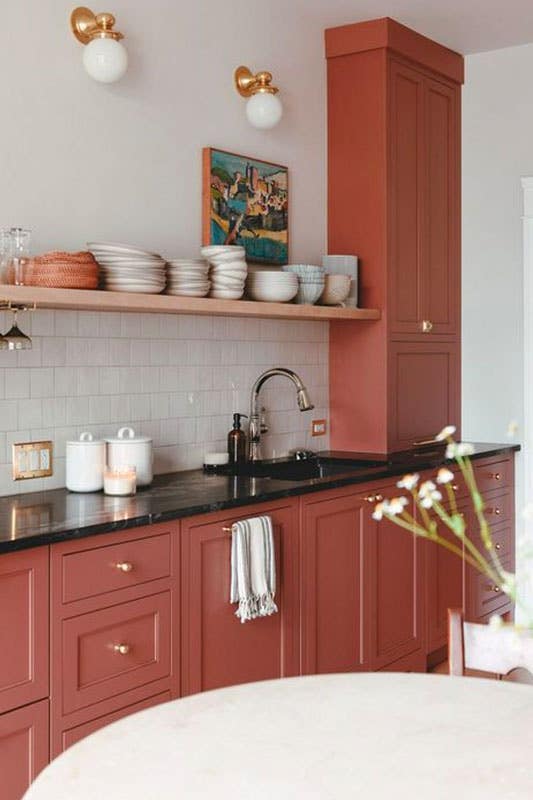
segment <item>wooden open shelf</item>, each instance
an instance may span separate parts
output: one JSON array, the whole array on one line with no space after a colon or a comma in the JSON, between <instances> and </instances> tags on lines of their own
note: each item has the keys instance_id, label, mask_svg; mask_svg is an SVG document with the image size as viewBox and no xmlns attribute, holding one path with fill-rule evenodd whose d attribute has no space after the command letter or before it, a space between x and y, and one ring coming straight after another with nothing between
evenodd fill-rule
<instances>
[{"instance_id":1,"label":"wooden open shelf","mask_svg":"<svg viewBox=\"0 0 533 800\"><path fill-rule=\"evenodd\" d=\"M378 320L381 316L380 310L303 305L287 303L270 303L245 300L222 300L210 298L196 298L91 290L56 289L27 286L0 285L0 301L8 301L19 304L36 304L38 308L84 310L212 315L223 315L244 317L334 321L339 320Z\"/></svg>"}]
</instances>

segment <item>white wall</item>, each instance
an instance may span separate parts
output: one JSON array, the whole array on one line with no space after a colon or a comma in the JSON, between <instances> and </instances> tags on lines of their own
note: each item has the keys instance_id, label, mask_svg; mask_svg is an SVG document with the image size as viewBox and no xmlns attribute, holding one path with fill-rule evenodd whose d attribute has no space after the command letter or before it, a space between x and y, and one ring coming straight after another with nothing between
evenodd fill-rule
<instances>
[{"instance_id":1,"label":"white wall","mask_svg":"<svg viewBox=\"0 0 533 800\"><path fill-rule=\"evenodd\" d=\"M33 229L34 251L83 248L87 240L110 239L153 248L170 257L196 255L201 242L201 148L210 145L289 165L291 260L317 262L325 248L325 68L322 19L302 25L301 5L272 0L267 8L257 0L175 2L170 0L113 0L111 6L131 57L127 77L113 86L98 85L85 74L81 62L83 49L70 32L68 19L75 3L62 0L29 0L4 4L0 72L5 77L0 132L0 227L19 225ZM327 415L327 324L295 326L270 322L184 318L180 321L153 315L100 315L38 312L32 321L35 347L33 353L0 354L0 494L62 485L64 439L87 427L101 433L131 421L155 437L158 449L157 470L200 466L204 449L223 446L233 411L247 412L249 390L256 375L276 363L295 367L306 375L321 418ZM270 69L281 90L286 114L276 130L262 133L247 125L244 102L233 88L233 71L241 62L255 69ZM10 478L10 442L45 436L55 439L58 459L55 478L13 485ZM265 395L271 410L270 453L305 444L310 415L297 412L293 397L282 391ZM313 441L327 448L327 438Z\"/></svg>"},{"instance_id":2,"label":"white wall","mask_svg":"<svg viewBox=\"0 0 533 800\"><path fill-rule=\"evenodd\" d=\"M521 177L533 174L533 95L531 81L533 70L533 44L467 56L463 107L463 438L484 441L505 441L508 422L515 419L519 425L517 441L524 440L524 387L522 197ZM525 480L522 456L517 456L517 528L521 531ZM517 567L522 576L531 571L531 564L519 559Z\"/></svg>"}]
</instances>

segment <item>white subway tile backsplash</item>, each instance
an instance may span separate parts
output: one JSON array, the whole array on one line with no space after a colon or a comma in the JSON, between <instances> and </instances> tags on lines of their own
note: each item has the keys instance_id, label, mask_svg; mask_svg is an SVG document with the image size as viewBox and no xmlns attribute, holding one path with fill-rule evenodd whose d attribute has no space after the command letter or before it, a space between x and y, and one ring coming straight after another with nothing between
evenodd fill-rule
<instances>
[{"instance_id":1,"label":"white subway tile backsplash","mask_svg":"<svg viewBox=\"0 0 533 800\"><path fill-rule=\"evenodd\" d=\"M16 353L0 352L0 495L64 486L65 442L87 430L100 437L115 435L120 426L132 424L138 432L154 437L156 472L200 467L205 451L225 448L233 412L249 413L250 389L261 371L280 364L295 369L306 383L316 408L312 415L298 412L294 389L283 377L270 380L261 393L270 430L263 438L263 456L281 456L294 447L328 448L327 436L317 440L310 436L311 418L328 417L328 323L176 315L53 311L39 310L28 316L24 330L32 331L33 350ZM55 450L55 470L53 478L13 483L11 475L11 447L14 442L27 441L33 437L53 439Z\"/></svg>"}]
</instances>

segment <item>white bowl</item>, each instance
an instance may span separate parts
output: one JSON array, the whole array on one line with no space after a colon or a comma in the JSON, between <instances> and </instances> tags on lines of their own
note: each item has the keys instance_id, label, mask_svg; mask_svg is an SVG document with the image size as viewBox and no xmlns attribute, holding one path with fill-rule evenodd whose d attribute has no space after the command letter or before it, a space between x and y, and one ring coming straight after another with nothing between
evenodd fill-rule
<instances>
[{"instance_id":1,"label":"white bowl","mask_svg":"<svg viewBox=\"0 0 533 800\"><path fill-rule=\"evenodd\" d=\"M244 289L214 289L212 288L209 295L210 297L218 299L234 299L236 300L241 298L244 291Z\"/></svg>"},{"instance_id":2,"label":"white bowl","mask_svg":"<svg viewBox=\"0 0 533 800\"><path fill-rule=\"evenodd\" d=\"M167 295L178 296L201 297L206 297L209 291L209 287L202 289L189 289L183 288L167 287L165 292Z\"/></svg>"},{"instance_id":3,"label":"white bowl","mask_svg":"<svg viewBox=\"0 0 533 800\"><path fill-rule=\"evenodd\" d=\"M349 295L352 280L349 275L339 274L327 274L325 277L325 282L322 294L319 299L319 303L323 305L338 305L343 303Z\"/></svg>"},{"instance_id":4,"label":"white bowl","mask_svg":"<svg viewBox=\"0 0 533 800\"><path fill-rule=\"evenodd\" d=\"M247 293L253 300L265 302L288 302L294 298L298 290L298 286L288 286L284 287L280 286L260 286L248 286Z\"/></svg>"},{"instance_id":5,"label":"white bowl","mask_svg":"<svg viewBox=\"0 0 533 800\"><path fill-rule=\"evenodd\" d=\"M313 265L299 265L295 264L293 265L285 265L282 267L283 271L295 273L298 277L305 278L315 278L324 276L326 270L322 267Z\"/></svg>"},{"instance_id":6,"label":"white bowl","mask_svg":"<svg viewBox=\"0 0 533 800\"><path fill-rule=\"evenodd\" d=\"M298 291L296 297L296 302L299 304L315 304L321 295L324 287L324 280L321 281L307 282L300 281Z\"/></svg>"},{"instance_id":7,"label":"white bowl","mask_svg":"<svg viewBox=\"0 0 533 800\"><path fill-rule=\"evenodd\" d=\"M224 245L220 246L214 245L209 246L201 247L201 255L205 258L210 259L211 257L220 255L224 253L232 253L238 255L244 256L245 248L241 246L229 245Z\"/></svg>"}]
</instances>

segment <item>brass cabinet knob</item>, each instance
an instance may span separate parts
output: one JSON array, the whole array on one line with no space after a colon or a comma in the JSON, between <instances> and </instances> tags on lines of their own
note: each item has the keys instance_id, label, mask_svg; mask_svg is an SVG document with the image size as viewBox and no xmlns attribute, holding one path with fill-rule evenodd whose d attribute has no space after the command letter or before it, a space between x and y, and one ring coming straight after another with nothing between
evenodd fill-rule
<instances>
[{"instance_id":1,"label":"brass cabinet knob","mask_svg":"<svg viewBox=\"0 0 533 800\"><path fill-rule=\"evenodd\" d=\"M129 562L120 562L116 564L116 568L120 571L127 573L131 572L133 569L133 564Z\"/></svg>"},{"instance_id":2,"label":"brass cabinet knob","mask_svg":"<svg viewBox=\"0 0 533 800\"><path fill-rule=\"evenodd\" d=\"M130 650L130 646L127 644L118 644L114 645L114 651L117 653L121 655L125 655L129 654Z\"/></svg>"},{"instance_id":3,"label":"brass cabinet knob","mask_svg":"<svg viewBox=\"0 0 533 800\"><path fill-rule=\"evenodd\" d=\"M499 593L501 591L500 587L495 585L494 587L493 585L493 590L495 593Z\"/></svg>"},{"instance_id":4,"label":"brass cabinet knob","mask_svg":"<svg viewBox=\"0 0 533 800\"><path fill-rule=\"evenodd\" d=\"M499 543L495 543L495 548L496 550L500 550L501 548L501 544Z\"/></svg>"},{"instance_id":5,"label":"brass cabinet knob","mask_svg":"<svg viewBox=\"0 0 533 800\"><path fill-rule=\"evenodd\" d=\"M429 320L423 320L422 325L422 330L424 333L428 333L432 331L433 327L433 323Z\"/></svg>"},{"instance_id":6,"label":"brass cabinet knob","mask_svg":"<svg viewBox=\"0 0 533 800\"><path fill-rule=\"evenodd\" d=\"M498 507L488 507L486 510L486 514L489 515L494 515L498 516L501 515L501 509Z\"/></svg>"},{"instance_id":7,"label":"brass cabinet knob","mask_svg":"<svg viewBox=\"0 0 533 800\"><path fill-rule=\"evenodd\" d=\"M489 476L492 479L499 481L501 480L501 473L497 472L495 473L490 473Z\"/></svg>"},{"instance_id":8,"label":"brass cabinet knob","mask_svg":"<svg viewBox=\"0 0 533 800\"><path fill-rule=\"evenodd\" d=\"M376 496L374 495L368 495L364 498L366 502L371 503L375 503L376 501Z\"/></svg>"},{"instance_id":9,"label":"brass cabinet knob","mask_svg":"<svg viewBox=\"0 0 533 800\"><path fill-rule=\"evenodd\" d=\"M383 500L383 496L381 494L377 494L375 495L375 499L377 502L381 502Z\"/></svg>"},{"instance_id":10,"label":"brass cabinet knob","mask_svg":"<svg viewBox=\"0 0 533 800\"><path fill-rule=\"evenodd\" d=\"M452 484L451 483L451 487L454 492L456 492L460 489L459 488L458 484L454 484L456 483Z\"/></svg>"}]
</instances>

